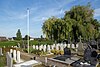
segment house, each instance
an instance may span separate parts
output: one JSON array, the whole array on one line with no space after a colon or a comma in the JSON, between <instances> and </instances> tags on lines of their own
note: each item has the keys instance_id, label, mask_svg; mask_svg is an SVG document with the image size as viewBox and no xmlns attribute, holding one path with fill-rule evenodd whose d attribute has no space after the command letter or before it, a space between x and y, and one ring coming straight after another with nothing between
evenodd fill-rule
<instances>
[{"instance_id":1,"label":"house","mask_svg":"<svg viewBox=\"0 0 100 67\"><path fill-rule=\"evenodd\" d=\"M3 36L0 36L0 41L7 41L7 38Z\"/></svg>"}]
</instances>

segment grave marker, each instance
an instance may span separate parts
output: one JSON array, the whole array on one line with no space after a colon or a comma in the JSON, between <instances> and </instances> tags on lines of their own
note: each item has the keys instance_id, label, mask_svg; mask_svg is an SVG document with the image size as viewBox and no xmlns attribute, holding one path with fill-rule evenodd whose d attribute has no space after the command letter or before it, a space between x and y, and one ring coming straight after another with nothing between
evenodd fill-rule
<instances>
[{"instance_id":1,"label":"grave marker","mask_svg":"<svg viewBox=\"0 0 100 67\"><path fill-rule=\"evenodd\" d=\"M2 53L2 48L0 48L0 56L4 55Z\"/></svg>"},{"instance_id":2,"label":"grave marker","mask_svg":"<svg viewBox=\"0 0 100 67\"><path fill-rule=\"evenodd\" d=\"M16 50L13 50L13 58L15 61L16 63Z\"/></svg>"},{"instance_id":3,"label":"grave marker","mask_svg":"<svg viewBox=\"0 0 100 67\"><path fill-rule=\"evenodd\" d=\"M17 62L20 63L20 51L17 51Z\"/></svg>"},{"instance_id":4,"label":"grave marker","mask_svg":"<svg viewBox=\"0 0 100 67\"><path fill-rule=\"evenodd\" d=\"M6 55L7 61L7 65L8 67L12 67L13 63L13 61L11 57L9 52L8 51Z\"/></svg>"}]
</instances>

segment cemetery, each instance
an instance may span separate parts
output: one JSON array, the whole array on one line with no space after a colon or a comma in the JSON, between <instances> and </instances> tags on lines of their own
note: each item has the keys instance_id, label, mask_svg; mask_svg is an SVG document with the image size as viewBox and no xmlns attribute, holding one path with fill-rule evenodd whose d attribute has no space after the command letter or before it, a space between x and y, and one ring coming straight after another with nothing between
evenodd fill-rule
<instances>
[{"instance_id":1,"label":"cemetery","mask_svg":"<svg viewBox=\"0 0 100 67\"><path fill-rule=\"evenodd\" d=\"M98 61L99 57L100 59L99 54L100 52L98 52L98 49L92 46L90 46L92 45L88 43L82 43L81 38L80 40L76 45L75 47L75 45L71 43L72 44L64 43L55 43L52 45L45 45L47 44L43 45L44 44L40 45L32 45L31 47L31 51L33 48L33 52L35 49L35 52L38 52L36 53L32 52L30 52L31 56L34 55L32 56L34 57L29 57L29 59L25 61L24 57L23 59L24 55L23 56L21 55L23 51L19 48L22 48L18 46L13 46L10 48L5 49L5 47L0 48L0 55L1 57L6 56L5 61L6 61L6 65L9 67L16 67L21 66L19 67L31 66L31 67L35 65L41 65L43 62L44 64L42 66L45 64L47 66L54 66L61 67L59 66L66 67L64 66L73 67L95 67L97 65ZM44 62L42 60L42 62L38 60L36 60L36 56L39 57L43 57L44 55ZM49 56L53 56L53 57L47 57ZM93 43L91 44L96 44L95 43L91 42ZM39 51L41 53L39 54L38 54ZM52 55L56 55L54 56ZM35 60L32 60L33 59Z\"/></svg>"},{"instance_id":2,"label":"cemetery","mask_svg":"<svg viewBox=\"0 0 100 67\"><path fill-rule=\"evenodd\" d=\"M6 2L2 0L3 1L0 1L1 10L0 11L0 22L3 22L1 23L0 24L0 67L100 67L100 7L98 3L100 3L99 0L92 0L94 1L89 0L90 2L83 0L78 0L80 1L74 0L67 1L63 0L43 0L45 1L39 0L38 2L34 0L29 0L31 1L26 0L18 1L17 0ZM17 28L17 32L15 34L15 32Z\"/></svg>"}]
</instances>

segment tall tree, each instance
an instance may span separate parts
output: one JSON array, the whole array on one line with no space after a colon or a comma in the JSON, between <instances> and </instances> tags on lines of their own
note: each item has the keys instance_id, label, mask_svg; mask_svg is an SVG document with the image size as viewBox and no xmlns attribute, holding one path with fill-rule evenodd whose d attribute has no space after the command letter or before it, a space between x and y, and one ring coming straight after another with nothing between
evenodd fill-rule
<instances>
[{"instance_id":1,"label":"tall tree","mask_svg":"<svg viewBox=\"0 0 100 67\"><path fill-rule=\"evenodd\" d=\"M29 41L31 37L27 35L25 35L24 40L27 40L29 37Z\"/></svg>"},{"instance_id":2,"label":"tall tree","mask_svg":"<svg viewBox=\"0 0 100 67\"><path fill-rule=\"evenodd\" d=\"M16 34L16 40L22 40L22 37L20 29L19 28Z\"/></svg>"},{"instance_id":3,"label":"tall tree","mask_svg":"<svg viewBox=\"0 0 100 67\"><path fill-rule=\"evenodd\" d=\"M100 24L95 18L94 20L93 13L94 15L94 11L91 7L89 3L88 5L84 6L79 6L81 5L75 6L73 6L70 10L65 12L65 14L63 18L57 18L53 17L48 19L43 23L43 27L42 28L43 32L46 36L46 38L53 40L61 40L66 39L70 37L71 40L73 40L77 41L79 37L79 36L83 36L81 37L85 40L93 39L97 39L100 34L99 33Z\"/></svg>"}]
</instances>

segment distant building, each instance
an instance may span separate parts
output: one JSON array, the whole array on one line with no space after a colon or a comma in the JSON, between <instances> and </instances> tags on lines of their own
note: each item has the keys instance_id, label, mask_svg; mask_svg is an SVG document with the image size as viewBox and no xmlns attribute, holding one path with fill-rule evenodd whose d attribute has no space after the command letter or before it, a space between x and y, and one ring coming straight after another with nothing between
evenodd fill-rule
<instances>
[{"instance_id":1,"label":"distant building","mask_svg":"<svg viewBox=\"0 0 100 67\"><path fill-rule=\"evenodd\" d=\"M12 37L14 41L15 39L16 41L16 37Z\"/></svg>"},{"instance_id":2,"label":"distant building","mask_svg":"<svg viewBox=\"0 0 100 67\"><path fill-rule=\"evenodd\" d=\"M34 40L34 38L30 37L30 40Z\"/></svg>"},{"instance_id":3,"label":"distant building","mask_svg":"<svg viewBox=\"0 0 100 67\"><path fill-rule=\"evenodd\" d=\"M7 41L7 38L5 37L0 36L0 41Z\"/></svg>"},{"instance_id":4,"label":"distant building","mask_svg":"<svg viewBox=\"0 0 100 67\"><path fill-rule=\"evenodd\" d=\"M15 39L11 38L8 38L9 41L13 41Z\"/></svg>"},{"instance_id":5,"label":"distant building","mask_svg":"<svg viewBox=\"0 0 100 67\"><path fill-rule=\"evenodd\" d=\"M34 38L34 40L46 40L46 38Z\"/></svg>"}]
</instances>

